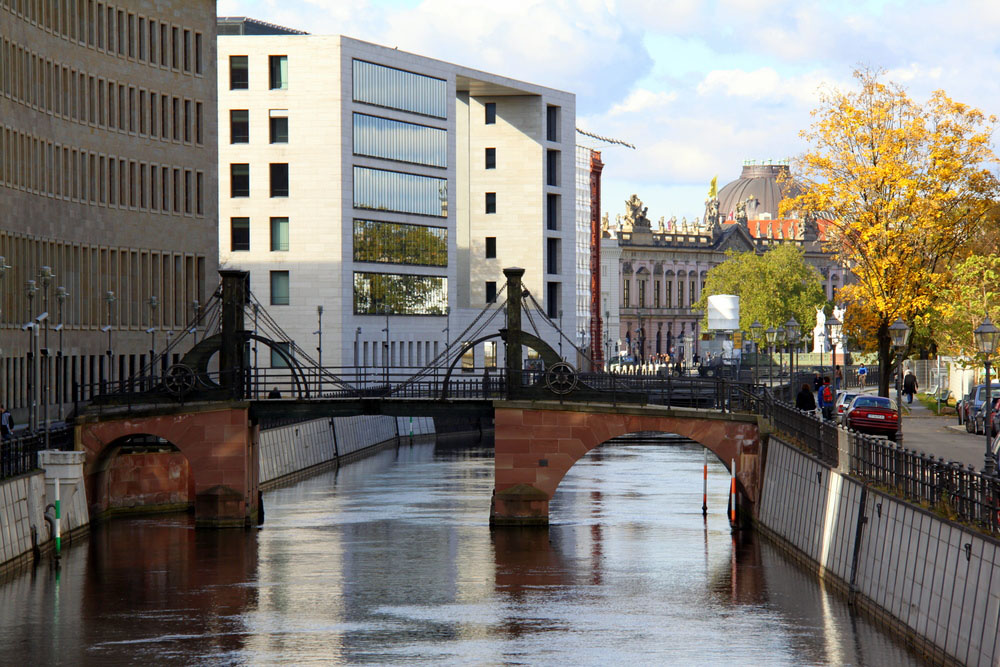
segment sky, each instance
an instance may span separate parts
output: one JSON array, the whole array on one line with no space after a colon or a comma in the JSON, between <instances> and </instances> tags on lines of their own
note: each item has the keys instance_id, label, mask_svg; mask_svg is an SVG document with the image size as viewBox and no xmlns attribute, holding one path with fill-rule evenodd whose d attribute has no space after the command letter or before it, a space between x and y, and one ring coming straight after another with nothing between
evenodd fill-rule
<instances>
[{"instance_id":1,"label":"sky","mask_svg":"<svg viewBox=\"0 0 1000 667\"><path fill-rule=\"evenodd\" d=\"M793 158L807 150L799 132L808 128L823 93L852 88L852 73L857 67L879 68L921 102L937 89L990 114L1000 112L1000 2L994 0L504 0L500 3L471 0L217 0L220 16L248 16L314 33L344 35L574 93L577 101L577 128L634 143L636 150L599 144L581 136L578 142L601 150L604 163L602 204L611 217L624 212L624 201L634 192L649 208L649 219L702 217L710 181L717 174L719 187L737 178L744 162Z\"/></svg>"}]
</instances>

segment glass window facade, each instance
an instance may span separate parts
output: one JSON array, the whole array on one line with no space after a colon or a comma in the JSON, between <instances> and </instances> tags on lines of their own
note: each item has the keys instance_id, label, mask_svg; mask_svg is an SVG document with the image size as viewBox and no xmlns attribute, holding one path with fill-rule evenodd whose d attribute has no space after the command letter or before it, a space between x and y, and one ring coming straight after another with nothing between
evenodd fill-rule
<instances>
[{"instance_id":1,"label":"glass window facade","mask_svg":"<svg viewBox=\"0 0 1000 667\"><path fill-rule=\"evenodd\" d=\"M286 217L272 217L270 220L270 235L271 239L270 248L271 251L289 251L289 219Z\"/></svg>"},{"instance_id":2,"label":"glass window facade","mask_svg":"<svg viewBox=\"0 0 1000 667\"><path fill-rule=\"evenodd\" d=\"M400 315L445 315L447 306L447 278L442 276L433 276L355 272L354 277L354 314L371 315L389 314Z\"/></svg>"},{"instance_id":3,"label":"glass window facade","mask_svg":"<svg viewBox=\"0 0 1000 667\"><path fill-rule=\"evenodd\" d=\"M353 60L353 97L354 101L442 118L447 118L447 81L359 60Z\"/></svg>"},{"instance_id":4,"label":"glass window facade","mask_svg":"<svg viewBox=\"0 0 1000 667\"><path fill-rule=\"evenodd\" d=\"M448 184L446 179L355 166L353 170L354 182L354 207L359 208L444 217L447 217Z\"/></svg>"},{"instance_id":5,"label":"glass window facade","mask_svg":"<svg viewBox=\"0 0 1000 667\"><path fill-rule=\"evenodd\" d=\"M230 110L230 144L249 143L249 110Z\"/></svg>"},{"instance_id":6,"label":"glass window facade","mask_svg":"<svg viewBox=\"0 0 1000 667\"><path fill-rule=\"evenodd\" d=\"M270 271L270 305L290 305L290 279L288 271Z\"/></svg>"},{"instance_id":7,"label":"glass window facade","mask_svg":"<svg viewBox=\"0 0 1000 667\"><path fill-rule=\"evenodd\" d=\"M248 56L230 56L230 90L244 89L248 89L249 78L248 77Z\"/></svg>"},{"instance_id":8,"label":"glass window facade","mask_svg":"<svg viewBox=\"0 0 1000 667\"><path fill-rule=\"evenodd\" d=\"M272 90L288 88L288 59L286 55L271 55L269 58L269 88Z\"/></svg>"},{"instance_id":9,"label":"glass window facade","mask_svg":"<svg viewBox=\"0 0 1000 667\"><path fill-rule=\"evenodd\" d=\"M231 219L231 251L250 251L250 220L246 217L235 217Z\"/></svg>"},{"instance_id":10,"label":"glass window facade","mask_svg":"<svg viewBox=\"0 0 1000 667\"><path fill-rule=\"evenodd\" d=\"M353 118L354 154L438 167L447 167L447 130L382 118L358 113L354 113Z\"/></svg>"},{"instance_id":11,"label":"glass window facade","mask_svg":"<svg viewBox=\"0 0 1000 667\"><path fill-rule=\"evenodd\" d=\"M384 222L355 219L354 223L353 242L353 257L355 261L405 264L425 266L447 266L448 252L447 228L400 223Z\"/></svg>"},{"instance_id":12,"label":"glass window facade","mask_svg":"<svg viewBox=\"0 0 1000 667\"><path fill-rule=\"evenodd\" d=\"M235 163L231 165L231 197L249 197L250 193L250 173L249 164L245 163Z\"/></svg>"}]
</instances>

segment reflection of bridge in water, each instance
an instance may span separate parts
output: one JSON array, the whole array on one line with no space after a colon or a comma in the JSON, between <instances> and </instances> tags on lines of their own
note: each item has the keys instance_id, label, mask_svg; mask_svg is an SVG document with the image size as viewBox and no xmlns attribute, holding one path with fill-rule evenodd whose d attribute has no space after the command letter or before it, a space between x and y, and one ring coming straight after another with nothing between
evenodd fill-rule
<instances>
[{"instance_id":1,"label":"reflection of bridge in water","mask_svg":"<svg viewBox=\"0 0 1000 667\"><path fill-rule=\"evenodd\" d=\"M496 419L496 483L491 521L500 524L545 524L548 519L548 502L565 473L584 453L614 436L645 431L679 433L708 447L728 467L736 463L738 487L745 511L752 512L760 477L758 415L765 411L764 390L739 381L663 376L632 376L581 372L566 362L540 336L535 317L544 315L521 285L522 269L507 269L506 301L487 306L461 336L426 366L406 372L400 369L339 369L322 367L293 344L247 290L246 273L223 270L221 289L199 316L208 334L172 365L166 362L179 340L135 376L76 392L92 398L77 404L77 445L87 452L88 499L93 515L108 509L113 493L105 475L117 449L138 438L159 438L173 445L188 461L197 521L203 525L248 525L258 516L257 439L261 423L357 415L481 417ZM492 338L505 343L504 368L456 368L469 348ZM287 362L287 370L258 369L250 361L252 347L266 346ZM540 367L524 369L524 347L536 351ZM505 313L507 327L490 330L493 321ZM254 317L253 330L246 329L247 317ZM534 333L524 330L522 315Z\"/></svg>"}]
</instances>

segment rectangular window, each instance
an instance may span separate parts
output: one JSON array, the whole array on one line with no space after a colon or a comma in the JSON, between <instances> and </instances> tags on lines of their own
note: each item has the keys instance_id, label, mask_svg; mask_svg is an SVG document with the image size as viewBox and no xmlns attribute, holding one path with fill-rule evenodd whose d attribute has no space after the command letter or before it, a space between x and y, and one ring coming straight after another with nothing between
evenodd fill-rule
<instances>
[{"instance_id":1,"label":"rectangular window","mask_svg":"<svg viewBox=\"0 0 1000 667\"><path fill-rule=\"evenodd\" d=\"M370 315L390 314L401 315L445 315L448 304L447 278L443 276L434 276L361 272L354 272L354 313Z\"/></svg>"},{"instance_id":2,"label":"rectangular window","mask_svg":"<svg viewBox=\"0 0 1000 667\"><path fill-rule=\"evenodd\" d=\"M496 103L489 102L485 104L485 124L496 124Z\"/></svg>"},{"instance_id":3,"label":"rectangular window","mask_svg":"<svg viewBox=\"0 0 1000 667\"><path fill-rule=\"evenodd\" d=\"M654 308L660 308L661 304L661 282L657 280L658 281L654 281Z\"/></svg>"},{"instance_id":4,"label":"rectangular window","mask_svg":"<svg viewBox=\"0 0 1000 667\"><path fill-rule=\"evenodd\" d=\"M461 360L461 371L464 373L473 373L475 369L475 346L469 346L470 341L463 341L463 348L468 347L468 348L463 354Z\"/></svg>"},{"instance_id":5,"label":"rectangular window","mask_svg":"<svg viewBox=\"0 0 1000 667\"><path fill-rule=\"evenodd\" d=\"M291 348L291 343L287 342L274 342L270 350L270 368L289 368L291 364L289 362L293 357L293 352Z\"/></svg>"},{"instance_id":6,"label":"rectangular window","mask_svg":"<svg viewBox=\"0 0 1000 667\"><path fill-rule=\"evenodd\" d=\"M231 197L250 197L250 171L249 164L231 164Z\"/></svg>"},{"instance_id":7,"label":"rectangular window","mask_svg":"<svg viewBox=\"0 0 1000 667\"><path fill-rule=\"evenodd\" d=\"M354 223L353 242L353 260L361 262L396 263L423 266L448 266L447 228L400 223L385 222L355 219Z\"/></svg>"},{"instance_id":8,"label":"rectangular window","mask_svg":"<svg viewBox=\"0 0 1000 667\"><path fill-rule=\"evenodd\" d=\"M286 217L272 217L270 220L270 251L289 251L289 219Z\"/></svg>"},{"instance_id":9,"label":"rectangular window","mask_svg":"<svg viewBox=\"0 0 1000 667\"><path fill-rule=\"evenodd\" d=\"M623 297L622 304L624 308L631 308L630 299L630 281L626 279L623 282Z\"/></svg>"},{"instance_id":10,"label":"rectangular window","mask_svg":"<svg viewBox=\"0 0 1000 667\"><path fill-rule=\"evenodd\" d=\"M644 308L646 305L646 284L647 284L645 280L640 280L638 283L638 302L637 304L639 308Z\"/></svg>"},{"instance_id":11,"label":"rectangular window","mask_svg":"<svg viewBox=\"0 0 1000 667\"><path fill-rule=\"evenodd\" d=\"M270 271L270 305L290 305L289 275L289 271Z\"/></svg>"},{"instance_id":12,"label":"rectangular window","mask_svg":"<svg viewBox=\"0 0 1000 667\"><path fill-rule=\"evenodd\" d=\"M355 166L353 170L354 207L360 208L443 217L448 216L448 188L446 179L416 175L406 173Z\"/></svg>"},{"instance_id":13,"label":"rectangular window","mask_svg":"<svg viewBox=\"0 0 1000 667\"><path fill-rule=\"evenodd\" d=\"M184 100L183 107L183 124L184 142L191 142L191 130L193 122L192 106L190 100Z\"/></svg>"},{"instance_id":14,"label":"rectangular window","mask_svg":"<svg viewBox=\"0 0 1000 667\"><path fill-rule=\"evenodd\" d=\"M560 283L556 282L548 282L546 286L547 290L546 307L547 315L551 320L560 317Z\"/></svg>"},{"instance_id":15,"label":"rectangular window","mask_svg":"<svg viewBox=\"0 0 1000 667\"><path fill-rule=\"evenodd\" d=\"M127 19L128 23L127 27L128 31L127 43L128 57L133 58L135 57L135 37L136 15L129 13Z\"/></svg>"},{"instance_id":16,"label":"rectangular window","mask_svg":"<svg viewBox=\"0 0 1000 667\"><path fill-rule=\"evenodd\" d=\"M546 194L546 226L548 230L559 230L560 196L555 194Z\"/></svg>"},{"instance_id":17,"label":"rectangular window","mask_svg":"<svg viewBox=\"0 0 1000 667\"><path fill-rule=\"evenodd\" d=\"M156 21L151 19L149 22L149 62L156 65L157 59L157 36L158 30Z\"/></svg>"},{"instance_id":18,"label":"rectangular window","mask_svg":"<svg viewBox=\"0 0 1000 667\"><path fill-rule=\"evenodd\" d=\"M673 281L669 279L666 283L666 308L673 308Z\"/></svg>"},{"instance_id":19,"label":"rectangular window","mask_svg":"<svg viewBox=\"0 0 1000 667\"><path fill-rule=\"evenodd\" d=\"M271 110L271 115L269 119L269 140L271 144L280 143L288 143L288 117L283 115L273 115L276 110ZM288 113L283 110L281 113Z\"/></svg>"},{"instance_id":20,"label":"rectangular window","mask_svg":"<svg viewBox=\"0 0 1000 667\"><path fill-rule=\"evenodd\" d=\"M485 149L485 169L496 169L496 147L489 147Z\"/></svg>"},{"instance_id":21,"label":"rectangular window","mask_svg":"<svg viewBox=\"0 0 1000 667\"><path fill-rule=\"evenodd\" d=\"M249 110L230 110L230 144L245 143L249 143Z\"/></svg>"},{"instance_id":22,"label":"rectangular window","mask_svg":"<svg viewBox=\"0 0 1000 667\"><path fill-rule=\"evenodd\" d=\"M230 90L248 89L249 85L248 68L248 56L230 56Z\"/></svg>"},{"instance_id":23,"label":"rectangular window","mask_svg":"<svg viewBox=\"0 0 1000 667\"><path fill-rule=\"evenodd\" d=\"M496 258L496 237L486 237L485 242L485 258Z\"/></svg>"},{"instance_id":24,"label":"rectangular window","mask_svg":"<svg viewBox=\"0 0 1000 667\"><path fill-rule=\"evenodd\" d=\"M231 251L235 252L240 251L250 251L250 219L247 217L235 217L231 219Z\"/></svg>"},{"instance_id":25,"label":"rectangular window","mask_svg":"<svg viewBox=\"0 0 1000 667\"><path fill-rule=\"evenodd\" d=\"M550 274L559 274L559 239L553 238L546 239L547 259L547 263L546 272Z\"/></svg>"},{"instance_id":26,"label":"rectangular window","mask_svg":"<svg viewBox=\"0 0 1000 667\"><path fill-rule=\"evenodd\" d=\"M190 57L192 46L192 35L190 30L185 29L183 33L183 70L187 72L191 71Z\"/></svg>"},{"instance_id":27,"label":"rectangular window","mask_svg":"<svg viewBox=\"0 0 1000 667\"><path fill-rule=\"evenodd\" d=\"M447 130L357 113L353 116L353 150L355 154L439 167L447 167Z\"/></svg>"},{"instance_id":28,"label":"rectangular window","mask_svg":"<svg viewBox=\"0 0 1000 667\"><path fill-rule=\"evenodd\" d=\"M181 109L180 104L180 99L176 97L173 97L172 114L173 112L173 132L172 136L173 140L178 141L180 140Z\"/></svg>"},{"instance_id":29,"label":"rectangular window","mask_svg":"<svg viewBox=\"0 0 1000 667\"><path fill-rule=\"evenodd\" d=\"M546 111L546 140L555 142L559 141L559 130L558 126L559 118L559 107L555 106L547 106Z\"/></svg>"},{"instance_id":30,"label":"rectangular window","mask_svg":"<svg viewBox=\"0 0 1000 667\"><path fill-rule=\"evenodd\" d=\"M485 214L496 214L496 193L492 192L486 192L485 195Z\"/></svg>"},{"instance_id":31,"label":"rectangular window","mask_svg":"<svg viewBox=\"0 0 1000 667\"><path fill-rule=\"evenodd\" d=\"M283 90L288 88L288 60L286 55L273 55L269 57L269 89L274 90L279 89Z\"/></svg>"},{"instance_id":32,"label":"rectangular window","mask_svg":"<svg viewBox=\"0 0 1000 667\"><path fill-rule=\"evenodd\" d=\"M548 150L546 153L546 184L552 186L559 186L559 163L560 151L554 150Z\"/></svg>"},{"instance_id":33,"label":"rectangular window","mask_svg":"<svg viewBox=\"0 0 1000 667\"><path fill-rule=\"evenodd\" d=\"M180 42L179 29L176 27L171 27L171 67L174 69L180 69L180 50L181 46Z\"/></svg>"},{"instance_id":34,"label":"rectangular window","mask_svg":"<svg viewBox=\"0 0 1000 667\"><path fill-rule=\"evenodd\" d=\"M196 74L202 74L203 70L203 35L200 33L195 33L195 70Z\"/></svg>"},{"instance_id":35,"label":"rectangular window","mask_svg":"<svg viewBox=\"0 0 1000 667\"><path fill-rule=\"evenodd\" d=\"M270 163L270 197L285 197L289 196L289 165L286 163Z\"/></svg>"},{"instance_id":36,"label":"rectangular window","mask_svg":"<svg viewBox=\"0 0 1000 667\"><path fill-rule=\"evenodd\" d=\"M489 304L490 303L495 303L497 295L497 283L494 281L486 281L485 286L485 302Z\"/></svg>"},{"instance_id":37,"label":"rectangular window","mask_svg":"<svg viewBox=\"0 0 1000 667\"><path fill-rule=\"evenodd\" d=\"M447 118L447 84L445 80L413 73L360 60L353 60L353 101L441 118Z\"/></svg>"},{"instance_id":38,"label":"rectangular window","mask_svg":"<svg viewBox=\"0 0 1000 667\"><path fill-rule=\"evenodd\" d=\"M493 369L497 367L497 341L488 341L484 343L484 364L486 368Z\"/></svg>"}]
</instances>

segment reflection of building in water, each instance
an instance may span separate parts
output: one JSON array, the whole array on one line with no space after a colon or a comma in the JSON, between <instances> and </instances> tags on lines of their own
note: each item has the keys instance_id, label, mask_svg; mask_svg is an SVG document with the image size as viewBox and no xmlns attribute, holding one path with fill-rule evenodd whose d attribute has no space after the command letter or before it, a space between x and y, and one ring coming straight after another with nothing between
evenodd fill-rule
<instances>
[{"instance_id":1,"label":"reflection of building in water","mask_svg":"<svg viewBox=\"0 0 1000 667\"><path fill-rule=\"evenodd\" d=\"M578 330L575 292L575 97L571 94L340 36L310 35L249 19L219 20L220 258L223 265L251 271L251 289L302 349L315 349L318 306L324 306L324 363L345 366L420 366L436 357L449 338L453 343L474 317L504 286L503 266L523 266L526 287L554 321L560 319L570 338ZM495 358L483 343L475 349L473 367Z\"/></svg>"}]
</instances>

